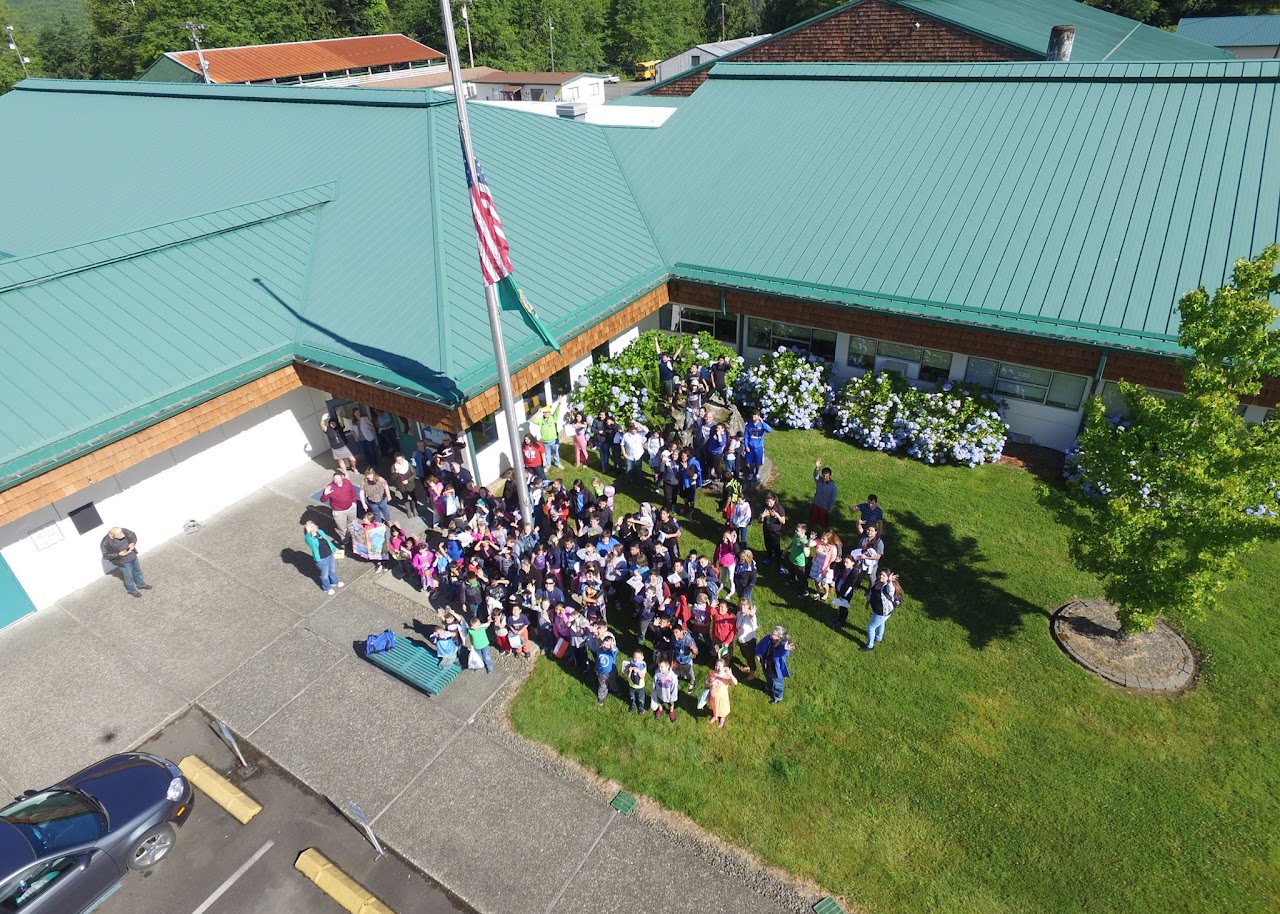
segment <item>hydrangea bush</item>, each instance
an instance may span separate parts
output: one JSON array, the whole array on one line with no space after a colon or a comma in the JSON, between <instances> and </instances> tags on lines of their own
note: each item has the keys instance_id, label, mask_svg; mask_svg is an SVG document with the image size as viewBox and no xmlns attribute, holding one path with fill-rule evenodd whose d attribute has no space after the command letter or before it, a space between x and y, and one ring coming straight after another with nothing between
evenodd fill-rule
<instances>
[{"instance_id":1,"label":"hydrangea bush","mask_svg":"<svg viewBox=\"0 0 1280 914\"><path fill-rule=\"evenodd\" d=\"M642 333L617 355L590 367L577 389L573 398L576 406L592 416L604 409L623 422L635 418L651 427L663 428L671 419L663 398L659 378L657 341L663 352L676 353L675 368L679 377L685 377L691 365L707 368L722 354L730 359L729 384L734 381L741 370L742 361L731 347L704 332L694 336L651 330Z\"/></svg>"},{"instance_id":2,"label":"hydrangea bush","mask_svg":"<svg viewBox=\"0 0 1280 914\"><path fill-rule=\"evenodd\" d=\"M919 391L899 376L882 372L878 374L868 373L849 382L840 393L835 409L835 434L867 448L889 452L899 451L928 464L962 464L973 466L998 460L1007 441L1009 428L1002 419L1003 402L988 392L970 385L948 382L935 392Z\"/></svg>"},{"instance_id":3,"label":"hydrangea bush","mask_svg":"<svg viewBox=\"0 0 1280 914\"><path fill-rule=\"evenodd\" d=\"M737 401L745 412L758 408L770 424L792 429L810 429L819 424L832 405L834 394L830 383L831 365L820 358L782 347L767 354L740 375L735 386Z\"/></svg>"}]
</instances>

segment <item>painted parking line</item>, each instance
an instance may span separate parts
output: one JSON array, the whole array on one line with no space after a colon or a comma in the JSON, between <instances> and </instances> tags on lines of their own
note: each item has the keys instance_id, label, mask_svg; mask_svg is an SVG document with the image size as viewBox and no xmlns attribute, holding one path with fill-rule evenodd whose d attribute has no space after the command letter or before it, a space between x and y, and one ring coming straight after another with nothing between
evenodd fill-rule
<instances>
[{"instance_id":1,"label":"painted parking line","mask_svg":"<svg viewBox=\"0 0 1280 914\"><path fill-rule=\"evenodd\" d=\"M264 855L274 846L274 840L269 840L261 847L208 897L192 914L203 914L227 891Z\"/></svg>"}]
</instances>

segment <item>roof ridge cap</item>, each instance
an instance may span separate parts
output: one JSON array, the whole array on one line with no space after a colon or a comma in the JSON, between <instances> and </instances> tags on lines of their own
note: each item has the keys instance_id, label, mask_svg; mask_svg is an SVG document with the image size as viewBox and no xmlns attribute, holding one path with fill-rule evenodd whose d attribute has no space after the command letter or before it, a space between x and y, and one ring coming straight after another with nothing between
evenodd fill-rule
<instances>
[{"instance_id":1,"label":"roof ridge cap","mask_svg":"<svg viewBox=\"0 0 1280 914\"><path fill-rule=\"evenodd\" d=\"M336 197L336 182L321 184L204 213L75 244L0 261L0 294L45 283L110 264L132 259L228 232L242 229L323 205ZM97 250L92 257L89 250L111 242L120 252L105 257ZM55 255L61 259L62 267L51 269L32 269ZM164 233L164 238L156 238L157 233Z\"/></svg>"}]
</instances>

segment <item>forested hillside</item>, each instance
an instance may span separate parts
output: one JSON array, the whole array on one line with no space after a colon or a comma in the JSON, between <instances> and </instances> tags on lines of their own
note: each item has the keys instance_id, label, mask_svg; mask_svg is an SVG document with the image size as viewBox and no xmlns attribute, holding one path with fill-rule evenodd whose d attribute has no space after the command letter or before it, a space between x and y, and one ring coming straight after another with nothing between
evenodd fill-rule
<instances>
[{"instance_id":1,"label":"forested hillside","mask_svg":"<svg viewBox=\"0 0 1280 914\"><path fill-rule=\"evenodd\" d=\"M134 78L166 51L189 48L188 20L203 23L203 45L218 47L399 31L440 49L443 43L438 0L0 0L0 24L14 23L20 49L31 59L30 74L67 78ZM555 65L558 70L626 71L637 61L665 58L700 42L722 37L734 37L779 30L839 4L841 0L614 0L612 0L474 0L469 6L476 63L514 70L545 70L551 65L550 26L554 27ZM1168 27L1184 16L1260 13L1280 9L1280 0L1090 0L1095 5L1156 25ZM16 55L0 45L0 92L23 76ZM453 6L461 32L460 1Z\"/></svg>"}]
</instances>

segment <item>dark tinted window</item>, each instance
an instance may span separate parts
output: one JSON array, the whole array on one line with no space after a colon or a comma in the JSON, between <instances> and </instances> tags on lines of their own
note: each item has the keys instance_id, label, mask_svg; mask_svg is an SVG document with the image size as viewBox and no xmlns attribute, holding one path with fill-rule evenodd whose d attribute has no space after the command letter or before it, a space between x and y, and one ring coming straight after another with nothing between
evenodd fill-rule
<instances>
[{"instance_id":1,"label":"dark tinted window","mask_svg":"<svg viewBox=\"0 0 1280 914\"><path fill-rule=\"evenodd\" d=\"M78 864L78 858L72 854L50 861L45 861L34 865L4 885L0 887L0 912L21 912L48 888L61 878L74 870Z\"/></svg>"},{"instance_id":2,"label":"dark tinted window","mask_svg":"<svg viewBox=\"0 0 1280 914\"><path fill-rule=\"evenodd\" d=\"M20 830L38 853L44 855L95 841L107 831L107 823L99 809L83 795L66 791L48 791L18 800L0 812L0 817Z\"/></svg>"}]
</instances>

